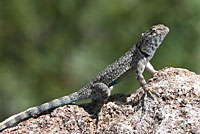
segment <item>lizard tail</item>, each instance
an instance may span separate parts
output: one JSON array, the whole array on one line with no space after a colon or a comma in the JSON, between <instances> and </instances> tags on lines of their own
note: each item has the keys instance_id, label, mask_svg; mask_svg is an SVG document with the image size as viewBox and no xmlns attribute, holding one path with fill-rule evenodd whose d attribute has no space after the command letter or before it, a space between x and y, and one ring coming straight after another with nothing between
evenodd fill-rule
<instances>
[{"instance_id":1,"label":"lizard tail","mask_svg":"<svg viewBox=\"0 0 200 134\"><path fill-rule=\"evenodd\" d=\"M30 108L22 112L12 116L8 118L2 122L0 124L0 132L7 128L11 127L15 125L24 120L37 115L45 111L47 111L54 108L61 106L77 101L85 99L88 99L90 96L90 94L88 94L84 96L81 95L84 94L84 90L80 90L67 96L64 96L60 98L58 98L43 104L42 105Z\"/></svg>"}]
</instances>

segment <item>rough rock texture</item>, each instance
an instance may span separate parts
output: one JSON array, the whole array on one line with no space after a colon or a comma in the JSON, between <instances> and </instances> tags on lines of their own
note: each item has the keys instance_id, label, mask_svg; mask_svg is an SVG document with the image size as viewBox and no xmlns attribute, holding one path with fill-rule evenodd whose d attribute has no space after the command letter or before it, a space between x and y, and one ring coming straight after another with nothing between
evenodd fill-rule
<instances>
[{"instance_id":1,"label":"rough rock texture","mask_svg":"<svg viewBox=\"0 0 200 134\"><path fill-rule=\"evenodd\" d=\"M200 75L198 75L185 69L175 68L165 68L154 75L148 82L148 87L157 93L155 94L144 94L140 87L135 94L129 95L117 94L110 97L107 103L100 108L93 104L75 105L68 105L54 109L48 113L39 116L35 118L32 118L22 122L16 126L5 130L1 133L15 133L19 134L24 133L31 133L38 134L44 133L53 134L57 133L61 134L68 133L73 134L82 133L86 133L90 134L97 133L99 134L104 133L114 134L119 133L135 133L139 134L150 133L163 133L161 134L169 133L178 134L182 133L186 134L193 133L200 133Z\"/></svg>"}]
</instances>

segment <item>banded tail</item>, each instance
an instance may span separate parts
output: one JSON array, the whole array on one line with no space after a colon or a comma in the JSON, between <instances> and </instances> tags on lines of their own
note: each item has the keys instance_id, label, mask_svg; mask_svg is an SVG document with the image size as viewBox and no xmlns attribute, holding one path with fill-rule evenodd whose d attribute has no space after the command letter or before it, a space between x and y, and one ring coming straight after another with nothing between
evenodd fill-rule
<instances>
[{"instance_id":1,"label":"banded tail","mask_svg":"<svg viewBox=\"0 0 200 134\"><path fill-rule=\"evenodd\" d=\"M83 89L69 95L58 98L43 104L42 105L30 108L24 111L12 116L8 118L2 122L0 124L0 132L7 128L11 127L18 124L19 123L24 120L32 117L41 113L57 107L65 105L73 102L82 100L90 98L90 95L83 96L80 94L85 94Z\"/></svg>"}]
</instances>

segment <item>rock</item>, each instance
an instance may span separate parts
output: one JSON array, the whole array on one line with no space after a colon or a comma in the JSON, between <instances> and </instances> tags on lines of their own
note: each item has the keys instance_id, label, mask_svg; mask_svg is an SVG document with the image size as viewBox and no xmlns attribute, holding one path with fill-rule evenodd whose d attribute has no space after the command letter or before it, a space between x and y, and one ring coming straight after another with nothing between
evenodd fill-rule
<instances>
[{"instance_id":1,"label":"rock","mask_svg":"<svg viewBox=\"0 0 200 134\"><path fill-rule=\"evenodd\" d=\"M68 133L73 134L86 133L90 134L97 133L113 134L120 133L126 134L131 133L152 133L156 134L163 133L161 134L170 133L200 133L200 84L200 75L198 75L185 69L175 68L166 68L157 72L148 82L147 87L155 93L145 94L141 88L134 94L129 95L119 94L112 95L106 103L101 107L91 104L76 105L72 104L57 108L47 113L34 118L31 118L22 122L16 126L5 130L1 133L9 133L32 133L37 134L41 133L56 134L54 133L64 134Z\"/></svg>"}]
</instances>

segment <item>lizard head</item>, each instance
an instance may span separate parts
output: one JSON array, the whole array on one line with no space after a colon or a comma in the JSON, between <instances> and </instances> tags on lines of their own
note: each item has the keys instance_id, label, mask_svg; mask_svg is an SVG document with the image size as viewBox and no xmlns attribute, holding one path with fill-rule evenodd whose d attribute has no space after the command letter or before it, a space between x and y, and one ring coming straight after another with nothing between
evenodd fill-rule
<instances>
[{"instance_id":1,"label":"lizard head","mask_svg":"<svg viewBox=\"0 0 200 134\"><path fill-rule=\"evenodd\" d=\"M152 26L147 32L143 33L139 43L140 45L139 47L141 52L144 53L149 56L154 56L152 55L156 52L155 51L160 45L169 31L169 28L161 24L157 24L159 25Z\"/></svg>"}]
</instances>

